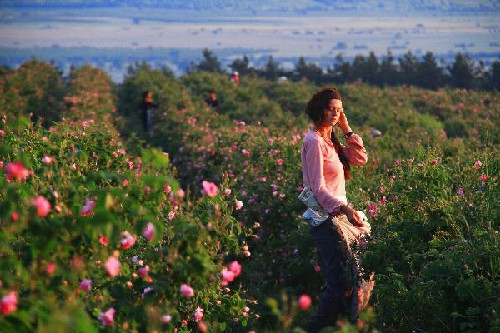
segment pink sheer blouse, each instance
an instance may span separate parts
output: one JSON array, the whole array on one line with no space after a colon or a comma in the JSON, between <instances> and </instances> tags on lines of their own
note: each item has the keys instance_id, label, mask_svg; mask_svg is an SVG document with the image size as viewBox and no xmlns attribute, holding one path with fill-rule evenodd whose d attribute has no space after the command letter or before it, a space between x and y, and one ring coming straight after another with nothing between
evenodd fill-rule
<instances>
[{"instance_id":1,"label":"pink sheer blouse","mask_svg":"<svg viewBox=\"0 0 500 333\"><path fill-rule=\"evenodd\" d=\"M314 131L309 131L305 137L302 144L302 162L303 180L304 186L308 186L312 189L314 196L320 205L329 213L337 212L342 204L346 203L338 198L346 196L343 166L332 143L325 141L319 134ZM361 166L366 164L368 157L361 138L358 134L352 134L347 140L348 146L343 148L345 154L351 166Z\"/></svg>"}]
</instances>

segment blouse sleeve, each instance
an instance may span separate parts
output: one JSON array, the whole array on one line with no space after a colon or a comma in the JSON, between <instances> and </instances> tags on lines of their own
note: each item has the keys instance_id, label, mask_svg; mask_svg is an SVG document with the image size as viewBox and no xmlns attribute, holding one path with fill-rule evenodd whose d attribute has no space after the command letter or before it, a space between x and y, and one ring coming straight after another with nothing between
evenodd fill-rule
<instances>
[{"instance_id":1,"label":"blouse sleeve","mask_svg":"<svg viewBox=\"0 0 500 333\"><path fill-rule=\"evenodd\" d=\"M348 146L343 148L344 152L347 157L349 164L355 166L362 166L366 164L368 160L368 156L365 148L364 147L362 138L356 134L352 134L347 140Z\"/></svg>"},{"instance_id":2,"label":"blouse sleeve","mask_svg":"<svg viewBox=\"0 0 500 333\"><path fill-rule=\"evenodd\" d=\"M328 189L327 189L323 173L323 168L324 158L319 140L309 140L304 142L304 154L305 158L303 163L307 164L305 175L308 179L309 184L313 192L315 198L322 207L329 213L335 212L339 210L340 206L344 204L329 193Z\"/></svg>"}]
</instances>

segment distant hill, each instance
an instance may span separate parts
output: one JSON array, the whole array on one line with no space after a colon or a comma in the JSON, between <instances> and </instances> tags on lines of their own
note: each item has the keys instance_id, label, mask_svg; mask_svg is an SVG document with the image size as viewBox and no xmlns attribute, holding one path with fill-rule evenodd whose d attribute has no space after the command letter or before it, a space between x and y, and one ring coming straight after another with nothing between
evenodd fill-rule
<instances>
[{"instance_id":1,"label":"distant hill","mask_svg":"<svg viewBox=\"0 0 500 333\"><path fill-rule=\"evenodd\" d=\"M333 2L328 0L269 0L265 1L255 0L171 0L167 1L159 0L132 0L126 1L116 0L1 0L0 7L29 7L60 8L65 7L69 8L82 7L129 7L146 8L155 7L174 10L192 10L212 12L228 12L261 14L265 13L300 14L309 14L331 12L365 15L396 14L416 14L421 13L450 14L456 13L465 14L483 13L493 14L500 11L500 2L496 0L450 0L446 1L436 0L417 1L411 0L394 1L368 0L342 0Z\"/></svg>"}]
</instances>

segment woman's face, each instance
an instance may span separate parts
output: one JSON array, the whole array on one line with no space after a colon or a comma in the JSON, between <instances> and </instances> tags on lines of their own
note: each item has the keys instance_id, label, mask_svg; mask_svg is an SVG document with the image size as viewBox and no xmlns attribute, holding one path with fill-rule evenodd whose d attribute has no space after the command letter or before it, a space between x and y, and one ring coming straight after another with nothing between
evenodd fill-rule
<instances>
[{"instance_id":1,"label":"woman's face","mask_svg":"<svg viewBox=\"0 0 500 333\"><path fill-rule=\"evenodd\" d=\"M325 126L335 126L339 120L342 111L342 101L337 99L332 99L329 103L328 107L324 110L325 114L324 123Z\"/></svg>"}]
</instances>

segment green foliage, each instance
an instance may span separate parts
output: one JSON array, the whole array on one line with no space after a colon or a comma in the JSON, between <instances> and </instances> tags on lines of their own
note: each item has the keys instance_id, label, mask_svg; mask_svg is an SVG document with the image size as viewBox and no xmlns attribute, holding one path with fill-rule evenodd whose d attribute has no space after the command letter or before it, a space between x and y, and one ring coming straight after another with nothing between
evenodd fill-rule
<instances>
[{"instance_id":1,"label":"green foliage","mask_svg":"<svg viewBox=\"0 0 500 333\"><path fill-rule=\"evenodd\" d=\"M126 77L118 92L118 109L120 114L124 121L120 121L116 126L122 133L131 131L138 133L142 133L141 109L143 92L148 91L152 91L154 102L158 103L159 107L153 110L153 133L155 123L171 110L174 110L183 105L187 99L185 89L171 76L158 69L153 69L146 63L140 63L129 69L131 75Z\"/></svg>"},{"instance_id":2,"label":"green foliage","mask_svg":"<svg viewBox=\"0 0 500 333\"><path fill-rule=\"evenodd\" d=\"M473 61L468 54L458 53L455 57L455 61L448 69L450 73L451 77L451 81L453 86L459 88L472 89L477 87L477 83L476 78L478 75L479 70L476 66Z\"/></svg>"},{"instance_id":3,"label":"green foliage","mask_svg":"<svg viewBox=\"0 0 500 333\"><path fill-rule=\"evenodd\" d=\"M108 118L116 111L112 81L108 74L101 69L91 67L90 65L86 65L72 70L70 76L70 83L68 88L68 92L64 99L66 103L66 108L64 116L69 119L78 120L88 120L92 119L100 124L104 125L112 121Z\"/></svg>"},{"instance_id":4,"label":"green foliage","mask_svg":"<svg viewBox=\"0 0 500 333\"><path fill-rule=\"evenodd\" d=\"M192 68L191 71L206 72L216 73L220 73L222 72L221 65L218 59L214 54L212 54L214 53L206 48L203 51L203 59L200 63L196 64L192 64Z\"/></svg>"},{"instance_id":5,"label":"green foliage","mask_svg":"<svg viewBox=\"0 0 500 333\"><path fill-rule=\"evenodd\" d=\"M496 218L499 212L492 204L498 190L497 176L499 164L493 157L499 151L489 148L482 152L476 152L464 159L441 159L442 153L436 150L422 151L425 156L407 160L387 170L381 179L379 191L368 199L375 203L376 218L373 224L375 238L365 261L365 267L378 273L375 303L380 321L403 330L450 331L463 331L463 325L482 331L488 331L492 319L496 317L497 306L486 300L494 300L497 287L499 256ZM476 159L482 161L482 166L474 167ZM481 175L488 175L488 180L481 180Z\"/></svg>"},{"instance_id":6,"label":"green foliage","mask_svg":"<svg viewBox=\"0 0 500 333\"><path fill-rule=\"evenodd\" d=\"M237 281L225 289L219 281L223 265L238 258L241 253L241 240L248 231L241 228L231 214L234 205L221 197L201 198L188 209L182 206L183 197L167 156L157 149L143 149L140 156L128 154L109 123L85 120L60 122L49 131L30 124L23 125L3 116L0 158L4 167L12 162L21 162L31 175L25 180L7 180L6 170L0 177L0 214L2 223L0 252L2 256L0 275L2 297L12 291L16 292L19 302L17 310L0 318L0 331L5 332L37 331L48 332L89 332L101 330L97 315L113 307L116 311L113 327L117 330L151 331L161 329L173 330L174 326L192 330L197 326L192 315L198 306L205 309L204 319L214 331L221 326L232 327L236 330L247 321L242 310L248 302L240 295ZM46 197L51 207L47 216L39 216L32 200L40 196ZM108 275L103 264L112 256L121 262L120 274L115 277ZM181 284L189 284L194 290L194 298L184 298L179 291ZM136 240L131 248L123 248L124 231ZM149 222L154 228L154 235L150 242L142 234ZM88 86L80 82L81 88L72 90L73 96L86 95ZM80 285L83 279L92 279L92 287L87 293ZM96 77L92 69L83 68L80 77ZM85 106L76 104L75 116L84 114ZM162 315L172 315L170 324L162 322ZM85 207L91 200L96 205L85 214ZM150 271L141 277L139 270L147 265ZM107 91L108 86L101 81L97 86ZM110 244L99 241L103 235Z\"/></svg>"},{"instance_id":7,"label":"green foliage","mask_svg":"<svg viewBox=\"0 0 500 333\"><path fill-rule=\"evenodd\" d=\"M24 63L16 70L2 73L2 78L3 84L0 93L0 109L8 115L17 118L24 116L32 118L33 121L42 121L45 126L49 126L52 122L60 119L61 103L63 89L62 78L56 68L51 64L34 59Z\"/></svg>"},{"instance_id":8,"label":"green foliage","mask_svg":"<svg viewBox=\"0 0 500 333\"><path fill-rule=\"evenodd\" d=\"M266 124L277 124L286 122L287 116L280 106L271 97L266 95L267 88L274 86L262 80L251 78L245 79L237 88L230 82L226 76L222 74L196 73L191 73L182 78L183 84L188 87L193 96L198 96L200 103L207 96L209 91L214 90L217 94L220 105L217 112L237 121L254 122L260 122Z\"/></svg>"},{"instance_id":9,"label":"green foliage","mask_svg":"<svg viewBox=\"0 0 500 333\"><path fill-rule=\"evenodd\" d=\"M1 124L0 160L4 167L10 162L21 161L32 173L26 181L6 180L5 169L0 178L0 254L0 297L11 291L18 291L18 310L0 318L0 330L5 331L89 331L105 330L96 317L111 307L116 309L113 331L198 330L193 314L198 306L204 309L203 321L210 331L303 332L318 303L322 281L307 226L299 217L304 208L297 199L302 181L300 158L301 139L308 127L302 110L311 93L321 88L308 81L278 83L255 77L243 77L238 88L223 74L199 72L177 79L165 72L153 70L146 64L137 64L116 91L119 99L118 113L113 112L115 99L108 75L88 67L74 71L65 96L90 97L85 104L67 99L67 119L48 131L6 114ZM362 322L350 323L347 317L329 332L424 331L495 331L499 325L497 297L499 276L498 205L498 94L450 89L427 90L405 86L377 88L358 83L338 86L343 98L346 115L353 129L362 136L370 157L366 167L352 169L352 178L346 185L350 202L369 216L373 235L362 264L366 272L375 272L376 283L370 307L361 316ZM160 106L156 111L153 137L144 137L139 126L138 109L143 90L151 90ZM234 259L243 265L242 275L225 287L221 281L221 270ZM47 217L39 217L31 200L41 195L48 199L52 208ZM122 263L120 275L111 278L102 266L113 255ZM299 310L295 301L302 293L312 296L313 306L307 311ZM221 105L216 110L205 105L204 100L209 90L216 90ZM201 194L203 181L214 182L220 191L212 197ZM124 230L137 237L134 245L127 250L120 245ZM196 290L193 298L183 298L178 288L185 282ZM151 243L141 233L149 222L156 227ZM96 202L91 214L80 214L87 199ZM78 285L84 278L92 279L92 288L87 294ZM138 269L148 264L150 270L147 276L139 277ZM3 103L16 102L15 96L3 94ZM110 243L103 247L98 237L106 236ZM172 315L171 323L161 322L164 314ZM55 273L47 270L48 264L56 264ZM41 160L46 156L55 158L50 164ZM142 148L146 143L158 148Z\"/></svg>"},{"instance_id":10,"label":"green foliage","mask_svg":"<svg viewBox=\"0 0 500 333\"><path fill-rule=\"evenodd\" d=\"M340 86L345 102L347 115L353 126L368 134L370 126L383 130L382 138L363 137L370 153L370 164L363 170L354 170L353 180L347 184L351 202L372 215L375 230L384 229L374 232L374 246L367 254L366 269L375 271L377 278L375 309L381 315L378 321L397 330L426 329L442 330L447 327L457 327L466 322L485 329L489 327L487 319L495 315L491 304L479 306L480 297L491 299L495 278L492 271L480 280L487 293L465 302L457 294L445 302L439 302L441 283L454 284L439 275L428 275L436 266L451 262L459 268L458 257L450 259L446 247L435 247L435 238L445 232L447 238L457 240L463 236L455 231L462 222L454 220L461 215L449 207L456 204L458 184L453 183L454 175L467 173L465 168L457 169L453 161L460 156L467 156L470 167L477 158L486 161L486 156L492 156L491 145L483 154L474 149L482 141L480 132L489 132L495 122L484 121L497 117L484 106L474 104L486 98L472 93L463 94L459 91L434 92L405 87L379 90L362 85ZM210 109L186 109L165 121L169 134L165 149L176 155L172 161L178 166L180 180L186 184L196 184L203 178L223 183L228 176L230 186L245 206L235 215L246 225L258 226L257 238L248 241L253 259L247 264L252 273L245 276L245 284L252 286L255 280L259 286L249 287L261 305L271 295L278 300L283 290L296 295L301 293L318 294L321 281L314 269L313 249L305 226L297 216L302 209L295 198L298 194L297 188L301 183L299 141L293 138L302 136L297 127L284 128L239 124L231 130L229 122ZM265 86L264 92L282 105L309 95L315 86L304 83L275 84L247 79L242 84ZM383 172L394 159L413 158L414 172L396 182ZM467 126L483 126L481 131L456 134L451 141L442 134L453 118ZM496 243L494 232L490 228L490 240L477 240L491 250L477 252L478 260L493 268L497 253L491 251ZM274 327L277 331L286 327L274 310L263 308L259 328ZM383 213L385 207L377 204L383 198L376 191L382 187L387 200L399 198L391 213ZM493 196L473 197L473 203L486 202L491 207ZM480 315L475 319L466 313L468 306L480 309ZM462 113L442 113L451 108L461 105ZM495 213L490 208L482 211L488 220ZM498 96L488 96L489 102L498 105ZM435 256L427 253L440 253L444 261L434 261ZM441 190L451 186L453 190L440 197ZM422 206L427 208L425 215L414 211ZM440 152L425 147L438 145L443 148ZM468 180L479 184L479 174ZM436 317L428 321L420 313ZM301 122L298 108L296 117L295 124ZM421 290L417 288L421 284L429 286ZM438 289L439 296L432 293L433 288ZM193 86L192 76L188 76L189 83ZM188 124L182 126L183 119L188 119ZM468 136L468 146L463 140ZM457 311L465 305L464 312Z\"/></svg>"}]
</instances>

